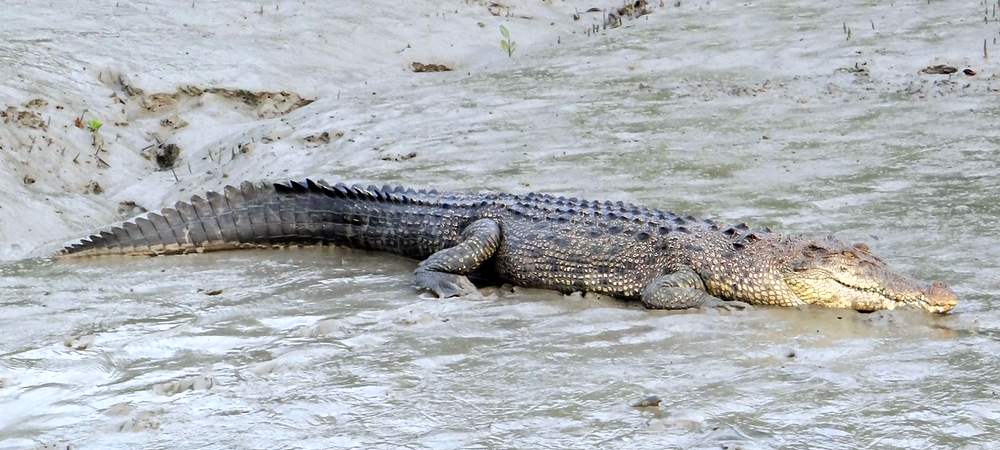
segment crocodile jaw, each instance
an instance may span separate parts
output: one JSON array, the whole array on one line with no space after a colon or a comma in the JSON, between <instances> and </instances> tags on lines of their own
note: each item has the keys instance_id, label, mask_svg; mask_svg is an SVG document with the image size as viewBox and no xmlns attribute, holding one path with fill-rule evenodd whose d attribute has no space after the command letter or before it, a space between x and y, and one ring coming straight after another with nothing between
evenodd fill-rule
<instances>
[{"instance_id":1,"label":"crocodile jaw","mask_svg":"<svg viewBox=\"0 0 1000 450\"><path fill-rule=\"evenodd\" d=\"M898 308L915 308L929 312L942 314L950 312L958 303L957 295L943 283L933 283L929 286L894 273L885 272L883 283L853 283L828 271L816 269L806 275L796 274L786 276L785 281L789 288L805 303L826 307L854 309L860 311L891 310Z\"/></svg>"}]
</instances>

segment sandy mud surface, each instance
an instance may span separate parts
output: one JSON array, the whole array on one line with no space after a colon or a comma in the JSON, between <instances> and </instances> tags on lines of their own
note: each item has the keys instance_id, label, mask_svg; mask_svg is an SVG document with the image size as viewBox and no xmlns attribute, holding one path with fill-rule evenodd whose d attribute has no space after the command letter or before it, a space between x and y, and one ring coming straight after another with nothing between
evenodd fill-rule
<instances>
[{"instance_id":1,"label":"sandy mud surface","mask_svg":"<svg viewBox=\"0 0 1000 450\"><path fill-rule=\"evenodd\" d=\"M196 1L73 2L13 0L0 14L0 279L0 448L988 448L1000 437L1000 346L997 146L1000 142L1000 20L993 4L974 1L816 2L659 1L621 12L622 2L503 1L324 2ZM897 268L920 278L948 280L963 300L954 314L943 317L901 312L864 315L846 311L651 312L610 299L522 289L488 289L486 301L438 300L413 292L410 260L341 249L254 251L175 257L54 262L46 258L63 243L115 221L245 179L287 179L309 176L332 181L390 183L458 190L542 191L589 198L630 201L707 217L865 242ZM513 52L501 48L501 24L509 31Z\"/></svg>"}]
</instances>

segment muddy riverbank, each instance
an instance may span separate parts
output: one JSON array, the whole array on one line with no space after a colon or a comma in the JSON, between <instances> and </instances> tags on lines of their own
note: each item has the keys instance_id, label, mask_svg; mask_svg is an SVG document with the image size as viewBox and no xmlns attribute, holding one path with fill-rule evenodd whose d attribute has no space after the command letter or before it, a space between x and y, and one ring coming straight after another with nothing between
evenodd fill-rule
<instances>
[{"instance_id":1,"label":"muddy riverbank","mask_svg":"<svg viewBox=\"0 0 1000 450\"><path fill-rule=\"evenodd\" d=\"M983 448L998 440L1000 344L997 166L1000 26L990 7L977 2L815 3L653 2L648 13L605 28L607 13L620 2L575 7L561 2L375 2L365 7L334 2L265 3L197 1L187 5L152 1L5 5L0 43L0 162L0 330L0 448L70 445L74 448L259 447L316 448L777 448ZM897 268L920 278L948 280L963 300L954 314L942 317L902 312L863 315L844 311L651 312L613 300L532 290L489 290L484 301L432 299L411 289L412 261L341 249L236 252L182 257L56 263L43 258L67 240L130 215L245 179L309 177L460 190L541 191L597 199L624 200L708 217L865 242ZM512 56L499 47L501 23L517 44ZM451 70L414 72L413 63L446 65ZM660 397L659 407L630 406L650 394ZM954 73L926 73L936 64L955 67Z\"/></svg>"}]
</instances>

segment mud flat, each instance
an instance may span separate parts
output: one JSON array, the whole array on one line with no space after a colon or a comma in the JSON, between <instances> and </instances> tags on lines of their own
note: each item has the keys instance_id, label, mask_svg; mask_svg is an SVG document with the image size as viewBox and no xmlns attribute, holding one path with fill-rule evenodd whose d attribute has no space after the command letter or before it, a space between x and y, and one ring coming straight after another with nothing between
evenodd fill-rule
<instances>
[{"instance_id":1,"label":"mud flat","mask_svg":"<svg viewBox=\"0 0 1000 450\"><path fill-rule=\"evenodd\" d=\"M0 447L71 446L75 448L252 447L272 442L303 448L557 447L562 448L989 447L1000 433L996 370L1000 344L997 168L1000 25L991 5L972 2L654 2L626 12L621 2L364 2L197 2L178 6L177 2L6 2L0 18L0 260L0 350ZM866 242L905 273L950 281L963 301L953 316L760 309L742 313L652 313L602 298L517 289L492 289L486 301L437 301L412 292L412 261L339 249L233 253L184 257L56 263L42 259L65 241L122 218L244 179L307 177L344 181L399 183L437 189L543 191L588 198L632 201L703 216ZM636 400L656 397L656 406L632 407Z\"/></svg>"}]
</instances>

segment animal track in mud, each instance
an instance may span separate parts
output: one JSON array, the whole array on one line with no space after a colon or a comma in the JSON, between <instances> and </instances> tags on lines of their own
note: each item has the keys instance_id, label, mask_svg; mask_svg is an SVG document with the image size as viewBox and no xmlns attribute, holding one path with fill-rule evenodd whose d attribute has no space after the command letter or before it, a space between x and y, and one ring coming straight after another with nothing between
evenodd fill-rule
<instances>
[{"instance_id":1,"label":"animal track in mud","mask_svg":"<svg viewBox=\"0 0 1000 450\"><path fill-rule=\"evenodd\" d=\"M262 119L278 117L312 103L314 99L307 99L294 92L284 91L273 92L267 91L253 91L242 89L221 88L217 87L203 88L192 86L182 86L172 93L157 93L141 97L139 101L144 110L151 112L172 111L178 108L183 100L190 98L200 98L209 94L215 95L224 99L236 101L251 108L255 116Z\"/></svg>"},{"instance_id":2,"label":"animal track in mud","mask_svg":"<svg viewBox=\"0 0 1000 450\"><path fill-rule=\"evenodd\" d=\"M26 110L21 110L12 106L0 112L0 118L2 118L4 123L13 123L21 127L45 130L47 129L47 124L40 114L34 111Z\"/></svg>"}]
</instances>

